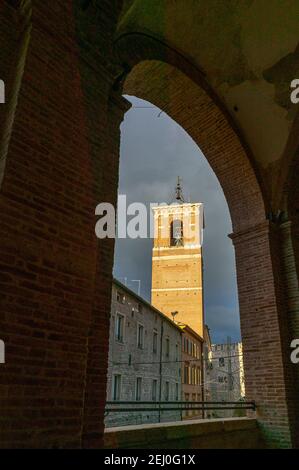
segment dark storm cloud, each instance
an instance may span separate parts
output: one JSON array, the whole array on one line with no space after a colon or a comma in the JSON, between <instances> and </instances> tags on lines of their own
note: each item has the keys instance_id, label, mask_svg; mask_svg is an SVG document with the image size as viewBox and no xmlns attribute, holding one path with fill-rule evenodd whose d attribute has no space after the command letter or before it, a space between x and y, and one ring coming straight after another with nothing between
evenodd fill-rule
<instances>
[{"instance_id":1,"label":"dark storm cloud","mask_svg":"<svg viewBox=\"0 0 299 470\"><path fill-rule=\"evenodd\" d=\"M177 175L182 177L185 200L204 203L205 223L203 251L204 259L204 281L205 319L210 328L213 341L218 342L225 341L228 334L235 340L240 340L237 293L234 254L231 240L227 236L231 231L231 223L228 208L222 190L216 177L200 150L188 134L169 117L151 104L129 96L133 106L126 115L121 127L121 152L119 194L126 194L128 203L135 202L151 203L172 202ZM129 287L136 291L139 284L129 281L133 279L141 279L141 295L150 301L151 275L151 261L152 239L118 239L116 243L114 275L123 282L126 276Z\"/></svg>"}]
</instances>

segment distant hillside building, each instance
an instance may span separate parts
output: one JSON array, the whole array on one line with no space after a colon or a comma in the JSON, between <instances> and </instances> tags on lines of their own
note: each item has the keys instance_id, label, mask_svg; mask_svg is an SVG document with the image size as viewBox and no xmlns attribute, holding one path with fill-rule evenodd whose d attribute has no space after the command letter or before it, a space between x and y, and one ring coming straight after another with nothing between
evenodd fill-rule
<instances>
[{"instance_id":1,"label":"distant hillside building","mask_svg":"<svg viewBox=\"0 0 299 470\"><path fill-rule=\"evenodd\" d=\"M151 402L160 401L181 401L181 366L182 330L173 321L118 281L114 280L112 288L111 318L110 325L107 401L147 401ZM163 421L176 421L181 419L181 411L157 411L147 412L110 412L105 419L106 427L158 422Z\"/></svg>"}]
</instances>

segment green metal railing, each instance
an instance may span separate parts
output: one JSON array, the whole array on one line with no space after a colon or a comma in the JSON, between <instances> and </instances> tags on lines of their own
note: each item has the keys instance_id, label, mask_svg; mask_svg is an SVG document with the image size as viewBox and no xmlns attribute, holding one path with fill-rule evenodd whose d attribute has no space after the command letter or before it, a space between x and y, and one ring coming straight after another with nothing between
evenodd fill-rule
<instances>
[{"instance_id":1,"label":"green metal railing","mask_svg":"<svg viewBox=\"0 0 299 470\"><path fill-rule=\"evenodd\" d=\"M254 401L187 401L107 401L105 409L106 413L115 412L125 412L164 411L200 410L204 411L215 410L249 410L256 411L256 405Z\"/></svg>"}]
</instances>

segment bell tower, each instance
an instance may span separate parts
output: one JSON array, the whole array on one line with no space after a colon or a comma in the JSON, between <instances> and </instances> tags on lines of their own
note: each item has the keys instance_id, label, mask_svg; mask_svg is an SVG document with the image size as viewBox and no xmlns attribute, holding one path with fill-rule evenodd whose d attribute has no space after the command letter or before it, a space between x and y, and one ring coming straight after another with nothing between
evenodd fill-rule
<instances>
[{"instance_id":1,"label":"bell tower","mask_svg":"<svg viewBox=\"0 0 299 470\"><path fill-rule=\"evenodd\" d=\"M185 203L183 196L180 181L178 177L175 200L174 204L153 206L154 224L154 243L152 257L152 279L151 304L171 318L176 314L176 322L187 324L203 338L203 301L202 258L203 207L203 203Z\"/></svg>"}]
</instances>

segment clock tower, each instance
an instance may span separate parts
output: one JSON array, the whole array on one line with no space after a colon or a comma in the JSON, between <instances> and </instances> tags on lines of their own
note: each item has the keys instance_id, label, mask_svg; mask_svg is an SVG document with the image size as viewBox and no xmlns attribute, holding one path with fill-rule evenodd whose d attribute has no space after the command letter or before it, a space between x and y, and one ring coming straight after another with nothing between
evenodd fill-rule
<instances>
[{"instance_id":1,"label":"clock tower","mask_svg":"<svg viewBox=\"0 0 299 470\"><path fill-rule=\"evenodd\" d=\"M169 205L160 205L153 208L154 224L154 243L152 257L152 281L151 304L172 319L175 314L177 323L187 324L198 334L203 338L203 308L202 243L203 221L203 203L185 203L183 198L179 178L176 190L176 202Z\"/></svg>"}]
</instances>

